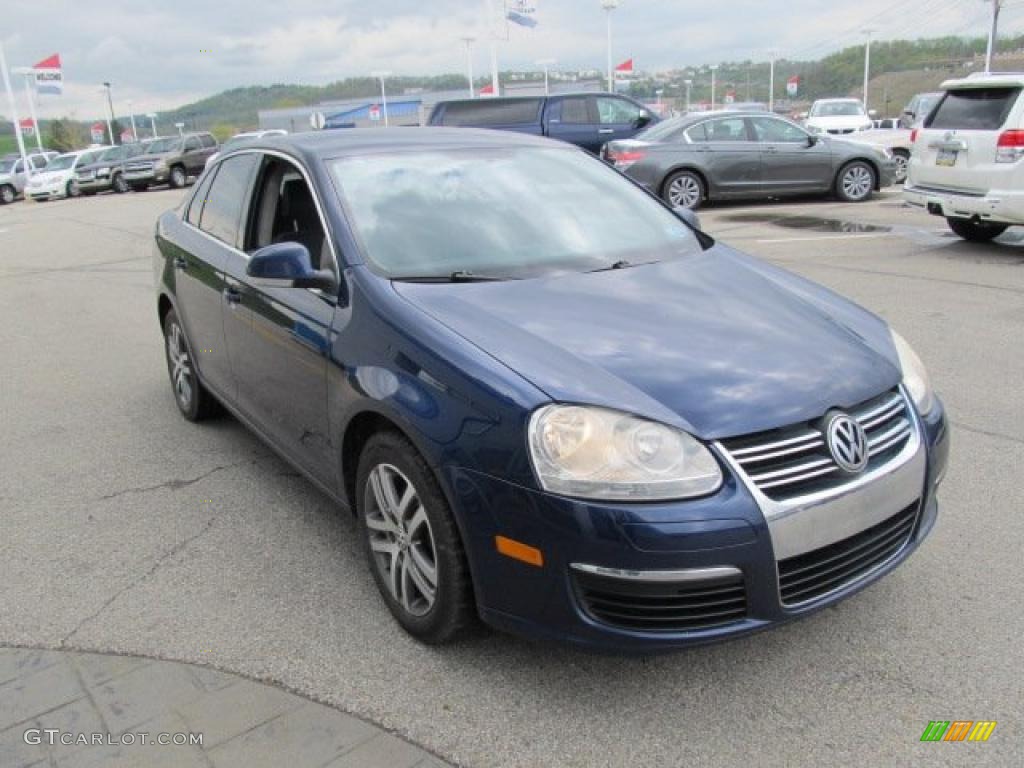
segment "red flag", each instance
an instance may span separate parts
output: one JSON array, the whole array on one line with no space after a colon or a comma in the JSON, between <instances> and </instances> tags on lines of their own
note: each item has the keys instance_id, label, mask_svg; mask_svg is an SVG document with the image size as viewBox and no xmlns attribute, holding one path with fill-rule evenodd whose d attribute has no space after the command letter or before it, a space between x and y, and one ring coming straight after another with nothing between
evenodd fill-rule
<instances>
[{"instance_id":1,"label":"red flag","mask_svg":"<svg viewBox=\"0 0 1024 768\"><path fill-rule=\"evenodd\" d=\"M479 89L479 94L483 96L491 96L495 95L493 84L489 84Z\"/></svg>"},{"instance_id":2,"label":"red flag","mask_svg":"<svg viewBox=\"0 0 1024 768\"><path fill-rule=\"evenodd\" d=\"M628 73L633 73L633 59L629 58L615 67L615 72Z\"/></svg>"},{"instance_id":3,"label":"red flag","mask_svg":"<svg viewBox=\"0 0 1024 768\"><path fill-rule=\"evenodd\" d=\"M61 69L60 54L54 54L49 57L41 61L34 65L34 69Z\"/></svg>"}]
</instances>

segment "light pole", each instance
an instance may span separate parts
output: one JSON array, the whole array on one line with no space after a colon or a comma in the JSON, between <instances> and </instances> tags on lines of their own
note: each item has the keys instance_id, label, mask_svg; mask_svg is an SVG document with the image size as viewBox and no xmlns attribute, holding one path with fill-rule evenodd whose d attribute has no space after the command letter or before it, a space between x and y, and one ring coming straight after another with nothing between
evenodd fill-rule
<instances>
[{"instance_id":1,"label":"light pole","mask_svg":"<svg viewBox=\"0 0 1024 768\"><path fill-rule=\"evenodd\" d=\"M469 95L471 99L474 98L474 80L473 69L472 46L477 38L470 36L459 38L465 43L467 63L467 75L469 86Z\"/></svg>"},{"instance_id":2,"label":"light pole","mask_svg":"<svg viewBox=\"0 0 1024 768\"><path fill-rule=\"evenodd\" d=\"M992 13L991 22L986 51L985 72L990 74L992 58L994 54L997 34L998 23L998 19L1001 8L1001 0L991 0L992 4Z\"/></svg>"},{"instance_id":3,"label":"light pole","mask_svg":"<svg viewBox=\"0 0 1024 768\"><path fill-rule=\"evenodd\" d=\"M716 81L716 72L718 69L718 65L711 65L709 68L711 72L711 103L710 105L711 111L715 111Z\"/></svg>"},{"instance_id":4,"label":"light pole","mask_svg":"<svg viewBox=\"0 0 1024 768\"><path fill-rule=\"evenodd\" d=\"M385 128L389 127L389 122L385 86L385 78L391 75L391 71L381 70L376 70L371 72L371 76L379 79L381 87L382 107Z\"/></svg>"},{"instance_id":5,"label":"light pole","mask_svg":"<svg viewBox=\"0 0 1024 768\"><path fill-rule=\"evenodd\" d=\"M655 93L657 101L656 103L659 109L660 114L662 106L662 101L663 89L655 89Z\"/></svg>"},{"instance_id":6,"label":"light pole","mask_svg":"<svg viewBox=\"0 0 1024 768\"><path fill-rule=\"evenodd\" d=\"M7 96L11 119L15 129L16 140L26 176L30 176L32 171L31 167L29 164L22 134L20 128L20 123L17 112L16 105L9 77L6 59L1 40L0 42L0 77L2 77Z\"/></svg>"},{"instance_id":7,"label":"light pole","mask_svg":"<svg viewBox=\"0 0 1024 768\"><path fill-rule=\"evenodd\" d=\"M549 86L549 67L557 63L557 60L553 58L545 58L535 61L536 65L543 67L544 77L544 90L546 96L550 93Z\"/></svg>"},{"instance_id":8,"label":"light pole","mask_svg":"<svg viewBox=\"0 0 1024 768\"><path fill-rule=\"evenodd\" d=\"M777 53L774 49L769 52L770 67L769 88L768 108L770 113L774 113L774 102L775 62Z\"/></svg>"},{"instance_id":9,"label":"light pole","mask_svg":"<svg viewBox=\"0 0 1024 768\"><path fill-rule=\"evenodd\" d=\"M691 89L693 82L692 78L684 80L685 90L685 108L687 113L689 113L691 109Z\"/></svg>"},{"instance_id":10,"label":"light pole","mask_svg":"<svg viewBox=\"0 0 1024 768\"><path fill-rule=\"evenodd\" d=\"M489 40L490 50L491 84L491 96L496 97L500 96L500 91L499 76L497 58L497 42L498 36L495 23L496 19L494 9L493 0L487 0L487 31Z\"/></svg>"},{"instance_id":11,"label":"light pole","mask_svg":"<svg viewBox=\"0 0 1024 768\"><path fill-rule=\"evenodd\" d=\"M156 121L157 114L152 112L145 115L151 122L152 139L157 137L157 133L155 119Z\"/></svg>"},{"instance_id":12,"label":"light pole","mask_svg":"<svg viewBox=\"0 0 1024 768\"><path fill-rule=\"evenodd\" d=\"M612 11L616 9L619 4L619 0L601 0L601 7L606 11L607 67L608 91L614 94L614 76L612 60Z\"/></svg>"},{"instance_id":13,"label":"light pole","mask_svg":"<svg viewBox=\"0 0 1024 768\"><path fill-rule=\"evenodd\" d=\"M870 67L870 55L871 37L873 30L866 29L862 31L866 36L864 69L863 92L863 104L866 113L868 110L868 91Z\"/></svg>"},{"instance_id":14,"label":"light pole","mask_svg":"<svg viewBox=\"0 0 1024 768\"><path fill-rule=\"evenodd\" d=\"M127 103L129 111L133 140L136 144L138 141L138 135L136 127L135 118L133 108L133 102L129 99Z\"/></svg>"},{"instance_id":15,"label":"light pole","mask_svg":"<svg viewBox=\"0 0 1024 768\"><path fill-rule=\"evenodd\" d=\"M114 113L112 104L111 87L110 82L104 82L103 87L99 90L106 92L107 99L108 113L107 120L108 134L110 137L110 145L113 146L117 144L116 140L113 134L112 125L114 118Z\"/></svg>"},{"instance_id":16,"label":"light pole","mask_svg":"<svg viewBox=\"0 0 1024 768\"><path fill-rule=\"evenodd\" d=\"M35 75L35 70L30 67L18 67L11 70L12 74L23 75L30 114L35 133L37 146L40 152L44 152L41 140L41 132L36 112L33 94L33 90L31 80Z\"/></svg>"},{"instance_id":17,"label":"light pole","mask_svg":"<svg viewBox=\"0 0 1024 768\"><path fill-rule=\"evenodd\" d=\"M185 122L177 122L173 125L178 129L180 137L183 137Z\"/></svg>"}]
</instances>

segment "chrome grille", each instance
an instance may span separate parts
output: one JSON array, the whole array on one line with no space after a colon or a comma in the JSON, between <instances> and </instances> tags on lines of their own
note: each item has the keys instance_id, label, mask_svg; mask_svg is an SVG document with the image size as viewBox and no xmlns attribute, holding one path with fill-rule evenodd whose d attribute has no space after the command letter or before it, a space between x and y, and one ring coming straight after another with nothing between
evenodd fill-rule
<instances>
[{"instance_id":1,"label":"chrome grille","mask_svg":"<svg viewBox=\"0 0 1024 768\"><path fill-rule=\"evenodd\" d=\"M145 161L141 162L126 163L125 170L130 173L133 172L143 172L152 171L154 164L150 161Z\"/></svg>"},{"instance_id":2,"label":"chrome grille","mask_svg":"<svg viewBox=\"0 0 1024 768\"><path fill-rule=\"evenodd\" d=\"M722 441L722 445L758 489L770 498L779 500L842 484L851 477L840 470L826 446L824 433L819 422L809 422L789 427ZM907 403L899 390L892 390L849 410L849 415L859 423L867 435L869 460L865 471L869 471L891 460L903 447L912 434L913 430Z\"/></svg>"}]
</instances>

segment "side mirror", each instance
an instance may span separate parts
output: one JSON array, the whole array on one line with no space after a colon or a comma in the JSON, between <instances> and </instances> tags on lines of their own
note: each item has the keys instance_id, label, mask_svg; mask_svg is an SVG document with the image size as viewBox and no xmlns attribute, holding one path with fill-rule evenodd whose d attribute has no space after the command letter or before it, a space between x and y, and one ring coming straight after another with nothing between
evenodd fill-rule
<instances>
[{"instance_id":1,"label":"side mirror","mask_svg":"<svg viewBox=\"0 0 1024 768\"><path fill-rule=\"evenodd\" d=\"M638 130L643 128L650 124L652 119L651 115L642 113L634 120L633 127Z\"/></svg>"},{"instance_id":2,"label":"side mirror","mask_svg":"<svg viewBox=\"0 0 1024 768\"><path fill-rule=\"evenodd\" d=\"M334 274L328 270L317 270L313 269L309 252L305 245L297 242L288 241L269 245L258 250L251 256L245 273L261 284L283 287L332 289L335 285Z\"/></svg>"},{"instance_id":3,"label":"side mirror","mask_svg":"<svg viewBox=\"0 0 1024 768\"><path fill-rule=\"evenodd\" d=\"M674 214L682 221L693 229L699 232L702 231L699 217L696 212L683 206L677 206L672 209Z\"/></svg>"},{"instance_id":4,"label":"side mirror","mask_svg":"<svg viewBox=\"0 0 1024 768\"><path fill-rule=\"evenodd\" d=\"M819 141L819 137L814 134L808 134L807 139L807 147L814 147Z\"/></svg>"}]
</instances>

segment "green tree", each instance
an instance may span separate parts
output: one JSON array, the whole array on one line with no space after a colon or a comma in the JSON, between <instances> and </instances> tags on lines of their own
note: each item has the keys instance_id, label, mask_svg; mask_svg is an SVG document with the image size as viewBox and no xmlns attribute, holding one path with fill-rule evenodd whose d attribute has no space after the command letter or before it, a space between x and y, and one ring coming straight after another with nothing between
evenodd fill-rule
<instances>
[{"instance_id":1,"label":"green tree","mask_svg":"<svg viewBox=\"0 0 1024 768\"><path fill-rule=\"evenodd\" d=\"M211 132L220 144L240 132L234 124L225 122L219 122L212 126Z\"/></svg>"},{"instance_id":2,"label":"green tree","mask_svg":"<svg viewBox=\"0 0 1024 768\"><path fill-rule=\"evenodd\" d=\"M81 147L85 144L85 139L81 125L68 119L62 118L50 121L44 137L44 144L50 149L60 152L72 151Z\"/></svg>"}]
</instances>

